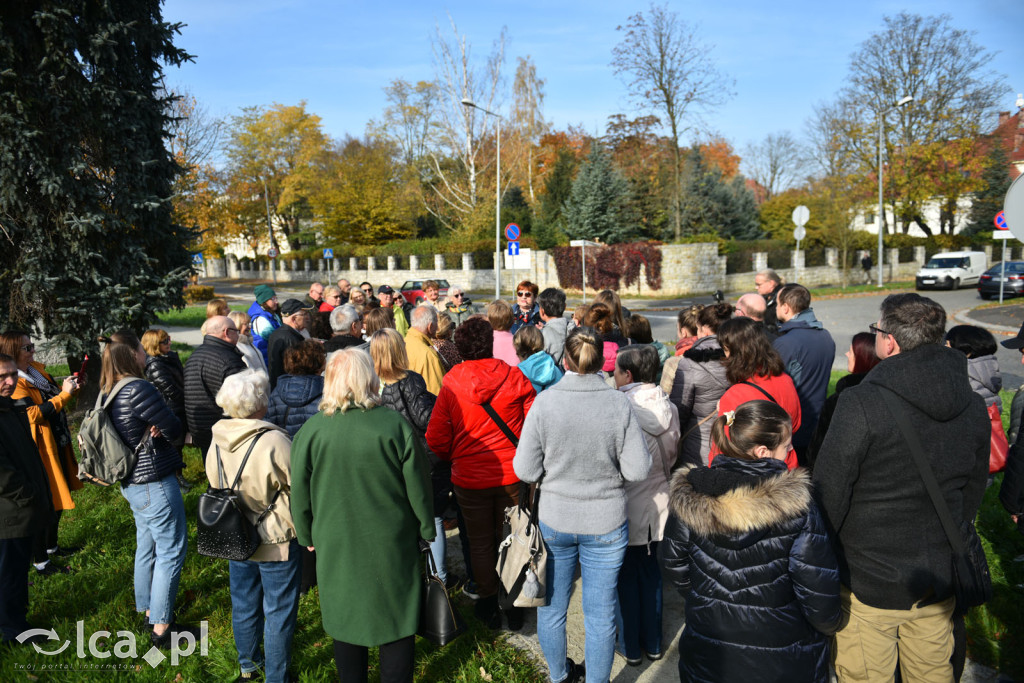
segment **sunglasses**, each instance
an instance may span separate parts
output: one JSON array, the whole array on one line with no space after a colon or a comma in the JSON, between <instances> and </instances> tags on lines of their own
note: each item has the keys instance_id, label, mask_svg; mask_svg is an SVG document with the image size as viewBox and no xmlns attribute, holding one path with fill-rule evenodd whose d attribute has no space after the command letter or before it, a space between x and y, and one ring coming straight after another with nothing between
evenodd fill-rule
<instances>
[{"instance_id":1,"label":"sunglasses","mask_svg":"<svg viewBox=\"0 0 1024 683\"><path fill-rule=\"evenodd\" d=\"M20 347L23 350L27 352L34 352L35 348L34 342Z\"/></svg>"},{"instance_id":2,"label":"sunglasses","mask_svg":"<svg viewBox=\"0 0 1024 683\"><path fill-rule=\"evenodd\" d=\"M160 342L161 345L166 344L170 344L172 339L168 338L161 341Z\"/></svg>"},{"instance_id":3,"label":"sunglasses","mask_svg":"<svg viewBox=\"0 0 1024 683\"><path fill-rule=\"evenodd\" d=\"M462 298L464 294L460 293L456 293L458 294L452 294L452 297L455 298Z\"/></svg>"},{"instance_id":4,"label":"sunglasses","mask_svg":"<svg viewBox=\"0 0 1024 683\"><path fill-rule=\"evenodd\" d=\"M533 296L532 292L528 291L519 291L521 292L517 292L517 296L521 298L526 298L531 297Z\"/></svg>"},{"instance_id":5,"label":"sunglasses","mask_svg":"<svg viewBox=\"0 0 1024 683\"><path fill-rule=\"evenodd\" d=\"M871 333L880 333L884 335L888 335L888 332L880 328L875 324L871 324L867 327Z\"/></svg>"}]
</instances>

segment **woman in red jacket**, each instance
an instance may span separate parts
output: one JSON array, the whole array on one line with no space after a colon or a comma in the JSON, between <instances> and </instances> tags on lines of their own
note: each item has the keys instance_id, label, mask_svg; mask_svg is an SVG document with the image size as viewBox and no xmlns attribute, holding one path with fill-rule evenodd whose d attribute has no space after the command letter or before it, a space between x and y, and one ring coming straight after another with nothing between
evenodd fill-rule
<instances>
[{"instance_id":1,"label":"woman in red jacket","mask_svg":"<svg viewBox=\"0 0 1024 683\"><path fill-rule=\"evenodd\" d=\"M746 317L740 317L723 322L718 328L717 337L726 357L723 363L726 369L726 378L731 384L719 401L717 415L722 415L751 400L769 400L781 406L790 417L793 432L800 428L801 412L799 400L793 381L784 371L784 363L765 333L763 323ZM790 449L785 460L790 470L797 466L796 452ZM720 451L712 444L709 456L709 463Z\"/></svg>"},{"instance_id":2,"label":"woman in red jacket","mask_svg":"<svg viewBox=\"0 0 1024 683\"><path fill-rule=\"evenodd\" d=\"M504 509L518 503L519 482L512 465L517 446L483 407L487 403L517 439L535 396L534 388L521 371L493 357L493 329L486 318L475 316L466 320L454 333L454 342L463 360L446 374L426 431L427 445L438 457L451 462L454 491L464 516L468 537L473 577L478 587L479 599L475 607L476 616L493 628L500 628L501 620L498 603L497 549L504 520ZM522 627L523 617L520 608L513 608L506 613L511 631Z\"/></svg>"}]
</instances>

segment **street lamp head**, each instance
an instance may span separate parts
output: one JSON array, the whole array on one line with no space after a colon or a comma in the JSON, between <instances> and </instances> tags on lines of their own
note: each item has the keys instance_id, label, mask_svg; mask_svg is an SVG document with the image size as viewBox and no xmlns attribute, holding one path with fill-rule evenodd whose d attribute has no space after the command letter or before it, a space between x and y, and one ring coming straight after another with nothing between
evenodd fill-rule
<instances>
[{"instance_id":1,"label":"street lamp head","mask_svg":"<svg viewBox=\"0 0 1024 683\"><path fill-rule=\"evenodd\" d=\"M904 106L914 100L913 96L908 95L904 97L897 102L895 106L898 107Z\"/></svg>"},{"instance_id":2,"label":"street lamp head","mask_svg":"<svg viewBox=\"0 0 1024 683\"><path fill-rule=\"evenodd\" d=\"M461 104L468 107L475 108L478 106L470 99L468 98L464 98L461 100Z\"/></svg>"}]
</instances>

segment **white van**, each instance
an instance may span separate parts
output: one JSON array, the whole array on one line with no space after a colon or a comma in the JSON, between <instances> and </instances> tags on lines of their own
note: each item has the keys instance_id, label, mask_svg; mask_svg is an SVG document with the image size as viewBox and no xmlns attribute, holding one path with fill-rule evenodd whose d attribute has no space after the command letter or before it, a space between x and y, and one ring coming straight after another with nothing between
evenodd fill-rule
<instances>
[{"instance_id":1,"label":"white van","mask_svg":"<svg viewBox=\"0 0 1024 683\"><path fill-rule=\"evenodd\" d=\"M960 251L939 253L932 256L922 269L917 272L915 281L916 289L942 288L949 289L957 289L962 286L976 284L987 267L986 253L977 251Z\"/></svg>"}]
</instances>

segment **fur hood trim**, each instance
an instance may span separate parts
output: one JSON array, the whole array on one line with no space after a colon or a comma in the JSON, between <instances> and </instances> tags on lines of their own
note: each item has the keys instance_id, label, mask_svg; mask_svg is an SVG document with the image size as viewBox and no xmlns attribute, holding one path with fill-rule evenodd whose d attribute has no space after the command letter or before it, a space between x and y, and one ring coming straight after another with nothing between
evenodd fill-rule
<instances>
[{"instance_id":1,"label":"fur hood trim","mask_svg":"<svg viewBox=\"0 0 1024 683\"><path fill-rule=\"evenodd\" d=\"M806 469L800 468L761 479L753 486L739 486L720 496L707 495L694 490L687 477L692 465L676 471L671 481L670 504L677 516L694 533L704 537L747 533L767 528L807 514L811 499L810 475Z\"/></svg>"}]
</instances>

